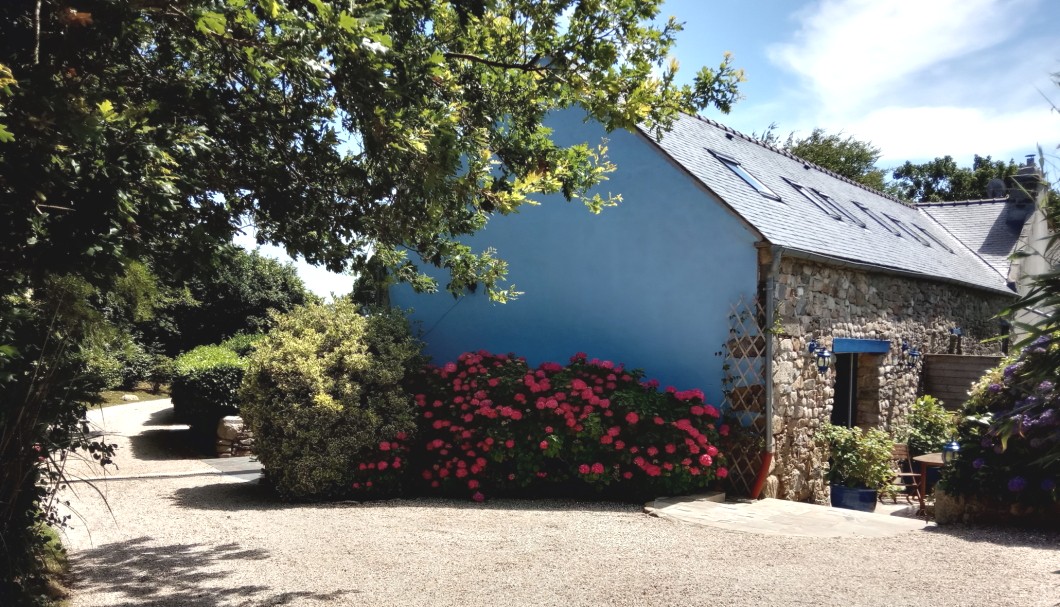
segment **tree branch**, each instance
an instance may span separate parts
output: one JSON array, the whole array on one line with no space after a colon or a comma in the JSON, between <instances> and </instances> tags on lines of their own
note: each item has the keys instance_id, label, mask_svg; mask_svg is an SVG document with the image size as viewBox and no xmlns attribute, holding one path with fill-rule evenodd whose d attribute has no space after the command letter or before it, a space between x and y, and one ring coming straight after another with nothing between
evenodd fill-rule
<instances>
[{"instance_id":1,"label":"tree branch","mask_svg":"<svg viewBox=\"0 0 1060 607\"><path fill-rule=\"evenodd\" d=\"M525 71L533 71L538 72L547 70L547 66L540 66L536 64L540 58L537 54L524 63L512 63L493 60L471 54L450 52L443 55L448 59L462 59L486 65L503 69L513 69Z\"/></svg>"}]
</instances>

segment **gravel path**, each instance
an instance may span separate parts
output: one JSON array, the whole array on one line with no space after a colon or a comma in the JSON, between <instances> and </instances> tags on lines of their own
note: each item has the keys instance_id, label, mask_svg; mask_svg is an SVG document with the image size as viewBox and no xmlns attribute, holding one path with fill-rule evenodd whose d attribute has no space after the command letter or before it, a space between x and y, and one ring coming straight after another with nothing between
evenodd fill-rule
<instances>
[{"instance_id":1,"label":"gravel path","mask_svg":"<svg viewBox=\"0 0 1060 607\"><path fill-rule=\"evenodd\" d=\"M732 531L650 517L633 505L508 501L477 504L439 500L404 500L367 504L280 504L258 485L215 476L114 481L99 484L110 502L77 483L71 506L83 517L67 535L75 573L73 606L427 605L432 606L559 605L809 605L1060 606L1060 534L944 527L875 539L777 537ZM115 407L108 412L113 420L123 415Z\"/></svg>"}]
</instances>

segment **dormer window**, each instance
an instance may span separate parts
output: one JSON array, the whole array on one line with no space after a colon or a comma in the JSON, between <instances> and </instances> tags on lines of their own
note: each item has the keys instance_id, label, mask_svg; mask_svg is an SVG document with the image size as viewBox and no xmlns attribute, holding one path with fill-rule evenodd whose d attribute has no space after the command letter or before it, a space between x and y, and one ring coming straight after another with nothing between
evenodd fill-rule
<instances>
[{"instance_id":1,"label":"dormer window","mask_svg":"<svg viewBox=\"0 0 1060 607\"><path fill-rule=\"evenodd\" d=\"M750 173L743 167L739 161L729 156L712 150L707 150L727 167L754 189L764 196L780 201L781 199L776 193Z\"/></svg>"},{"instance_id":2,"label":"dormer window","mask_svg":"<svg viewBox=\"0 0 1060 607\"><path fill-rule=\"evenodd\" d=\"M850 201L864 213L882 227L894 235L900 237L902 234L895 226L888 223L863 204L857 201Z\"/></svg>"},{"instance_id":3,"label":"dormer window","mask_svg":"<svg viewBox=\"0 0 1060 607\"><path fill-rule=\"evenodd\" d=\"M884 215L889 219L903 232L921 244L926 247L931 247L931 243L906 226L904 223L890 215Z\"/></svg>"}]
</instances>

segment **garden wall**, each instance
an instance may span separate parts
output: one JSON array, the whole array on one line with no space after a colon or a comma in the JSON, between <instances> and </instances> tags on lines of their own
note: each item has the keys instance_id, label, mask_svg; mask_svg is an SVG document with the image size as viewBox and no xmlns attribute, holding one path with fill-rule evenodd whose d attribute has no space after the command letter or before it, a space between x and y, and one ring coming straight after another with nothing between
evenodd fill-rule
<instances>
[{"instance_id":1,"label":"garden wall","mask_svg":"<svg viewBox=\"0 0 1060 607\"><path fill-rule=\"evenodd\" d=\"M1000 343L981 343L997 334L999 327L993 316L1012 301L1007 295L953 285L830 265L786 256L781 261L776 287L777 344L773 370L774 394L773 432L777 443L774 463L763 495L791 500L824 502L827 498L826 453L814 443L815 430L830 419L835 398L836 368L820 374L806 349L811 339L832 350L834 338L885 340L891 343L888 352L857 354L856 425L891 427L900 423L917 396L921 368L910 368L904 363L901 347L903 339L923 353L948 353L953 346L950 330L958 326L963 330L962 352L977 355L1000 355ZM761 275L769 273L766 264Z\"/></svg>"}]
</instances>

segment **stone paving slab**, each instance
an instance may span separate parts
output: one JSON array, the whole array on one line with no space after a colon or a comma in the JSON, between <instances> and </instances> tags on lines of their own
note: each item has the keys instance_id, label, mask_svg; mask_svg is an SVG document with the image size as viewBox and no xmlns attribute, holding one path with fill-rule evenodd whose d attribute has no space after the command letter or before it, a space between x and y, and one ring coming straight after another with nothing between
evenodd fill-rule
<instances>
[{"instance_id":1,"label":"stone paving slab","mask_svg":"<svg viewBox=\"0 0 1060 607\"><path fill-rule=\"evenodd\" d=\"M890 537L906 532L922 530L933 525L922 520L880 513L868 513L811 504L772 499L743 502L719 502L716 494L656 499L645 508L649 514L689 523L710 526L734 531L794 537Z\"/></svg>"}]
</instances>

